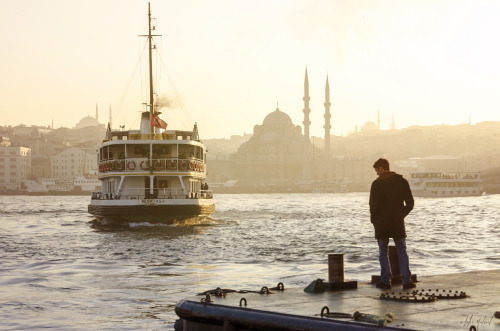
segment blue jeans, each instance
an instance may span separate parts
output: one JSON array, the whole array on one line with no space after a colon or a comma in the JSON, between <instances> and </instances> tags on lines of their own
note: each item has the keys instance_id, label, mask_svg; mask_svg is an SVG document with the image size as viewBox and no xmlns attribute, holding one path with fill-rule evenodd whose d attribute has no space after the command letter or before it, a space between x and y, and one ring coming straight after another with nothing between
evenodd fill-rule
<instances>
[{"instance_id":1,"label":"blue jeans","mask_svg":"<svg viewBox=\"0 0 500 331\"><path fill-rule=\"evenodd\" d=\"M409 259L407 253L406 246L406 242L405 238L393 238L396 248L399 260L399 264L400 270L402 277L402 283L405 284L409 283L411 279L411 273L409 267ZM389 241L388 237L383 239L378 239L379 251L379 260L381 268L381 279L383 283L387 284L391 284L392 275L389 260L389 254L388 247Z\"/></svg>"}]
</instances>

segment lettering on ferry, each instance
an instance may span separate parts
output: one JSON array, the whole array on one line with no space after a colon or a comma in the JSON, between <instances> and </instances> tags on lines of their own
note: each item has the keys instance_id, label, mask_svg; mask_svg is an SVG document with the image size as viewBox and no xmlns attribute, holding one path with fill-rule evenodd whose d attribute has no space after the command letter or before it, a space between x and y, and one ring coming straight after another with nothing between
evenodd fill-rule
<instances>
[{"instance_id":1,"label":"lettering on ferry","mask_svg":"<svg viewBox=\"0 0 500 331\"><path fill-rule=\"evenodd\" d=\"M144 205L149 206L154 206L158 204L164 203L165 201L165 199L143 199L142 201Z\"/></svg>"}]
</instances>

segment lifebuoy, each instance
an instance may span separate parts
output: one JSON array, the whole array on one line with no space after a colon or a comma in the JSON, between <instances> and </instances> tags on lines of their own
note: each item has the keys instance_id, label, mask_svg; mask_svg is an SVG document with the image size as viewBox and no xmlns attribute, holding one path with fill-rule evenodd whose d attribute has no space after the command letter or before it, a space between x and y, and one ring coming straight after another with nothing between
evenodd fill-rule
<instances>
[{"instance_id":1,"label":"lifebuoy","mask_svg":"<svg viewBox=\"0 0 500 331\"><path fill-rule=\"evenodd\" d=\"M177 169L177 161L175 160L169 160L167 164L167 166L169 170L173 170Z\"/></svg>"},{"instance_id":2,"label":"lifebuoy","mask_svg":"<svg viewBox=\"0 0 500 331\"><path fill-rule=\"evenodd\" d=\"M149 168L149 162L147 160L143 160L142 162L141 160L140 166L142 170L148 170Z\"/></svg>"},{"instance_id":3,"label":"lifebuoy","mask_svg":"<svg viewBox=\"0 0 500 331\"><path fill-rule=\"evenodd\" d=\"M133 161L129 161L127 164L127 169L130 170L135 170L136 166L136 165L135 161L131 160Z\"/></svg>"},{"instance_id":4,"label":"lifebuoy","mask_svg":"<svg viewBox=\"0 0 500 331\"><path fill-rule=\"evenodd\" d=\"M189 161L189 170L194 170L194 161L190 160L192 161Z\"/></svg>"},{"instance_id":5,"label":"lifebuoy","mask_svg":"<svg viewBox=\"0 0 500 331\"><path fill-rule=\"evenodd\" d=\"M181 163L181 169L183 170L187 170L188 168L188 162L186 160L182 160Z\"/></svg>"},{"instance_id":6,"label":"lifebuoy","mask_svg":"<svg viewBox=\"0 0 500 331\"><path fill-rule=\"evenodd\" d=\"M162 160L155 160L153 165L155 170L164 170L164 161Z\"/></svg>"},{"instance_id":7,"label":"lifebuoy","mask_svg":"<svg viewBox=\"0 0 500 331\"><path fill-rule=\"evenodd\" d=\"M109 161L109 168L112 172L114 169L114 161Z\"/></svg>"}]
</instances>

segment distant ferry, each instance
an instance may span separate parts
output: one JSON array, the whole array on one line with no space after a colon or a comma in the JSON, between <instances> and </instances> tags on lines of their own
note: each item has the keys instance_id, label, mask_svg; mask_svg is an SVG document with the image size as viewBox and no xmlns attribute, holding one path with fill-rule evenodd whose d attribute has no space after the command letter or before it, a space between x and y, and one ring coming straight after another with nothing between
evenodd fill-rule
<instances>
[{"instance_id":1,"label":"distant ferry","mask_svg":"<svg viewBox=\"0 0 500 331\"><path fill-rule=\"evenodd\" d=\"M416 173L410 173L410 187L414 196L421 197L453 197L476 196L483 194L483 191L481 183L480 173L476 172L420 172Z\"/></svg>"},{"instance_id":2,"label":"distant ferry","mask_svg":"<svg viewBox=\"0 0 500 331\"><path fill-rule=\"evenodd\" d=\"M317 181L313 182L312 191L312 193L343 193L348 192L348 184L347 180L342 178L343 179L333 179L322 181Z\"/></svg>"},{"instance_id":3,"label":"distant ferry","mask_svg":"<svg viewBox=\"0 0 500 331\"><path fill-rule=\"evenodd\" d=\"M24 180L23 182L25 189L23 192L29 195L89 195L96 190L100 188L101 182L94 176L80 174L72 180L62 180L51 178L44 178L39 182L32 180Z\"/></svg>"},{"instance_id":4,"label":"distant ferry","mask_svg":"<svg viewBox=\"0 0 500 331\"><path fill-rule=\"evenodd\" d=\"M166 130L167 124L159 117L160 113L154 110L155 105L154 101L151 52L153 48L152 43L151 14L149 9L149 70L150 78L148 111L142 113L140 130L120 131L112 131L109 125L106 137L98 150L98 177L101 182L101 190L93 193L87 211L99 220L121 221L164 222L177 221L207 216L215 211L212 192L206 183L206 147L200 140L196 123L192 131Z\"/></svg>"}]
</instances>

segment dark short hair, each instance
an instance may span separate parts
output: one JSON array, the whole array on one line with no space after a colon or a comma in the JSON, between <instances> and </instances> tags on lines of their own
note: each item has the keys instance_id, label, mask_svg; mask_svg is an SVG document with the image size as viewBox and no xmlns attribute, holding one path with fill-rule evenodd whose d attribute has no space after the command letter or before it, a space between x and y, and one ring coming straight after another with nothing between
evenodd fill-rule
<instances>
[{"instance_id":1,"label":"dark short hair","mask_svg":"<svg viewBox=\"0 0 500 331\"><path fill-rule=\"evenodd\" d=\"M388 160L383 158L380 158L374 163L373 168L376 168L374 169L381 167L386 170L390 170L390 166Z\"/></svg>"}]
</instances>

